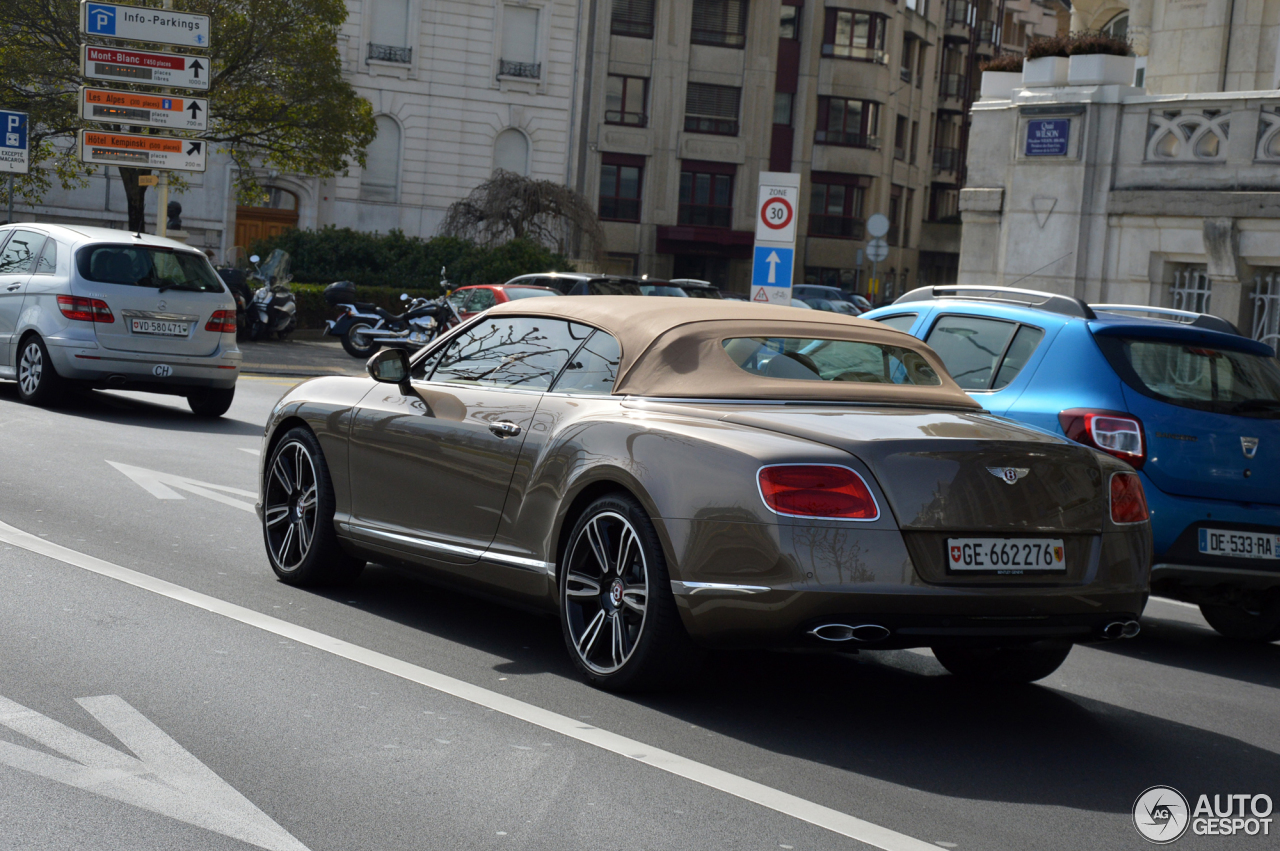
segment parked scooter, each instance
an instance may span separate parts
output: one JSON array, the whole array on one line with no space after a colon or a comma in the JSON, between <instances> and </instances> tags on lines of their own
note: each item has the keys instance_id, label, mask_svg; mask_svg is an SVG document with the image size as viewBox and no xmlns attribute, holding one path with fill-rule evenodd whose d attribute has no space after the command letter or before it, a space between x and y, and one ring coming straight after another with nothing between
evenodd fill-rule
<instances>
[{"instance_id":1,"label":"parked scooter","mask_svg":"<svg viewBox=\"0 0 1280 851\"><path fill-rule=\"evenodd\" d=\"M431 300L424 298L411 299L407 294L401 294L401 301L407 303L407 311L397 315L374 304L356 301L355 285L347 280L330 284L323 292L327 303L344 311L337 320L328 320L323 334L340 338L344 349L353 357L368 358L384 346L415 351L459 323L462 319L446 298Z\"/></svg>"},{"instance_id":2,"label":"parked scooter","mask_svg":"<svg viewBox=\"0 0 1280 851\"><path fill-rule=\"evenodd\" d=\"M274 334L282 341L297 327L297 311L296 298L288 286L292 278L289 271L290 259L288 253L277 248L260 267L258 255L251 256L250 261L255 267L249 278L261 282L261 287L255 291L246 310L246 322L249 339L257 341L270 334Z\"/></svg>"}]
</instances>

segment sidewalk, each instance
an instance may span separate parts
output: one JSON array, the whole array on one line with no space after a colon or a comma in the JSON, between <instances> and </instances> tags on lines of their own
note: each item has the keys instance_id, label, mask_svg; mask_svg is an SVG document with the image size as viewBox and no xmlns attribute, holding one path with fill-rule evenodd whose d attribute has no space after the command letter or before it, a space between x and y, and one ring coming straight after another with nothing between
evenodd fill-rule
<instances>
[{"instance_id":1,"label":"sidewalk","mask_svg":"<svg viewBox=\"0 0 1280 851\"><path fill-rule=\"evenodd\" d=\"M238 345L244 355L242 371L247 374L273 375L304 378L325 375L365 375L364 360L349 356L336 338L321 336L321 332L316 330L296 330L286 341L271 340L256 342L241 340Z\"/></svg>"}]
</instances>

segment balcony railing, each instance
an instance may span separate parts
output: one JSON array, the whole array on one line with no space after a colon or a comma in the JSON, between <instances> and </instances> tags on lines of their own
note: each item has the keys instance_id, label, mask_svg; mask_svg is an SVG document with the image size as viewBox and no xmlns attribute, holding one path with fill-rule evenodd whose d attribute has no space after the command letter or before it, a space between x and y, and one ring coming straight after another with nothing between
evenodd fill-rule
<instances>
[{"instance_id":1,"label":"balcony railing","mask_svg":"<svg viewBox=\"0 0 1280 851\"><path fill-rule=\"evenodd\" d=\"M960 152L958 148L951 148L941 147L934 150L934 170L937 172L954 172L958 170L960 159Z\"/></svg>"},{"instance_id":2,"label":"balcony railing","mask_svg":"<svg viewBox=\"0 0 1280 851\"><path fill-rule=\"evenodd\" d=\"M854 59L882 64L888 64L888 51L872 48L849 45L829 44L822 44L822 56Z\"/></svg>"},{"instance_id":3,"label":"balcony railing","mask_svg":"<svg viewBox=\"0 0 1280 851\"><path fill-rule=\"evenodd\" d=\"M688 132L734 136L738 134L739 125L737 120L724 118L690 115L685 115L684 130Z\"/></svg>"},{"instance_id":4,"label":"balcony railing","mask_svg":"<svg viewBox=\"0 0 1280 851\"><path fill-rule=\"evenodd\" d=\"M967 95L967 79L966 75L955 73L944 73L941 75L940 88L940 95L945 98L964 99Z\"/></svg>"},{"instance_id":5,"label":"balcony railing","mask_svg":"<svg viewBox=\"0 0 1280 851\"><path fill-rule=\"evenodd\" d=\"M412 62L412 47L398 47L373 43L369 43L367 61L379 61L407 64Z\"/></svg>"},{"instance_id":6,"label":"balcony railing","mask_svg":"<svg viewBox=\"0 0 1280 851\"><path fill-rule=\"evenodd\" d=\"M647 126L647 115L644 113L610 110L605 112L605 123L641 127Z\"/></svg>"},{"instance_id":7,"label":"balcony railing","mask_svg":"<svg viewBox=\"0 0 1280 851\"><path fill-rule=\"evenodd\" d=\"M964 0L951 0L947 6L946 22L947 26L967 26L970 22L969 20L971 7L969 3Z\"/></svg>"},{"instance_id":8,"label":"balcony railing","mask_svg":"<svg viewBox=\"0 0 1280 851\"><path fill-rule=\"evenodd\" d=\"M820 130L815 133L815 143L833 145L879 150L880 142L877 136L827 130Z\"/></svg>"},{"instance_id":9,"label":"balcony railing","mask_svg":"<svg viewBox=\"0 0 1280 851\"><path fill-rule=\"evenodd\" d=\"M995 45L996 36L996 23L993 21L979 21L976 28L977 41L981 44Z\"/></svg>"},{"instance_id":10,"label":"balcony railing","mask_svg":"<svg viewBox=\"0 0 1280 851\"><path fill-rule=\"evenodd\" d=\"M537 79L541 78L541 63L518 62L500 59L499 64L499 76L515 77L520 78Z\"/></svg>"}]
</instances>

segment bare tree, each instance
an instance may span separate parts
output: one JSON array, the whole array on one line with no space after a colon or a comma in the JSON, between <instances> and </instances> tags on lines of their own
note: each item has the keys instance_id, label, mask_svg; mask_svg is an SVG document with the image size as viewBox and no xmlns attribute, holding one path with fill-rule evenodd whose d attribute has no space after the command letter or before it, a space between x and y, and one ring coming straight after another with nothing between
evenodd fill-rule
<instances>
[{"instance_id":1,"label":"bare tree","mask_svg":"<svg viewBox=\"0 0 1280 851\"><path fill-rule=\"evenodd\" d=\"M481 246L491 247L513 239L526 239L551 248L561 254L601 260L605 247L605 236L594 209L586 198L569 188L551 181L531 179L499 168L490 179L473 190L468 197L451 205L441 226L440 234L467 239Z\"/></svg>"}]
</instances>

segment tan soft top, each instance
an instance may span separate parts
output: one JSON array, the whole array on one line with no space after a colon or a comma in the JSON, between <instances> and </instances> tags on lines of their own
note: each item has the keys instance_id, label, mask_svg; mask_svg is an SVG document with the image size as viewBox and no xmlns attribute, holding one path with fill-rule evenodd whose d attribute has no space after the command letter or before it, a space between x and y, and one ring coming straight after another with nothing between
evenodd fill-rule
<instances>
[{"instance_id":1,"label":"tan soft top","mask_svg":"<svg viewBox=\"0 0 1280 851\"><path fill-rule=\"evenodd\" d=\"M574 296L544 299L522 299L497 305L488 312L489 317L506 314L554 317L589 324L609 333L619 341L622 356L613 394L681 398L877 402L981 409L950 377L938 356L922 341L876 322L832 313L738 301L644 296ZM725 351L722 340L740 337L797 337L856 341L894 346L918 352L940 376L940 387L835 381L810 381L760 376L741 369Z\"/></svg>"}]
</instances>

